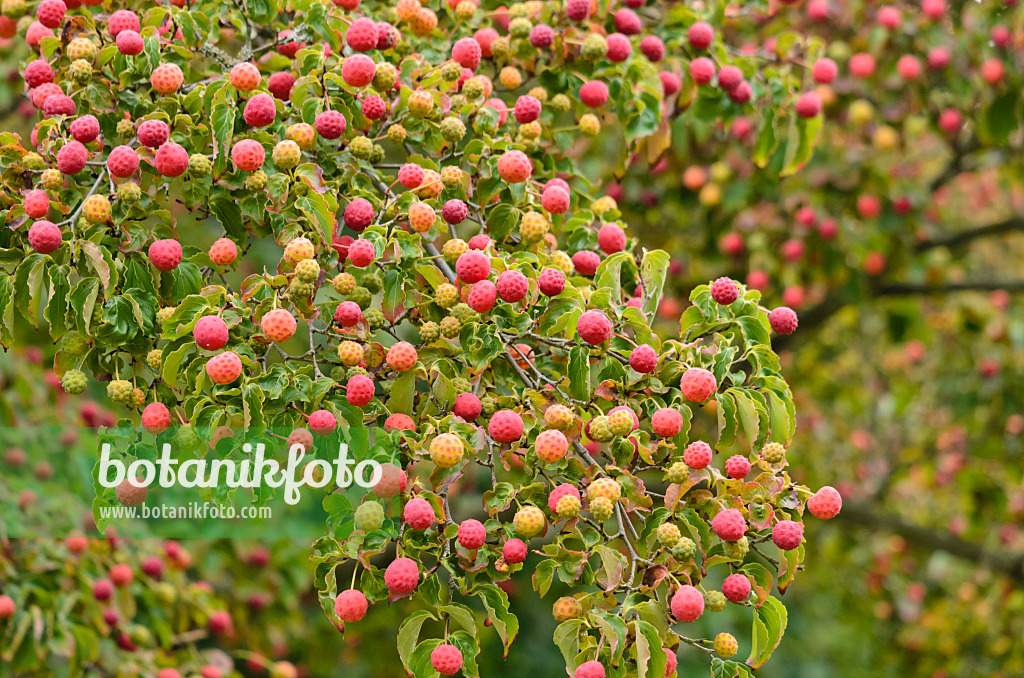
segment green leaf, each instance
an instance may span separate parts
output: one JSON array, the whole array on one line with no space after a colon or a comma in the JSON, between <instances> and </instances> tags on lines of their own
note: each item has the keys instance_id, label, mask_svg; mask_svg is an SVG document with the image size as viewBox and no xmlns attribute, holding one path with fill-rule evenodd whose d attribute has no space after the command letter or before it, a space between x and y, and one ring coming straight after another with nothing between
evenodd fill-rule
<instances>
[{"instance_id":1,"label":"green leaf","mask_svg":"<svg viewBox=\"0 0 1024 678\"><path fill-rule=\"evenodd\" d=\"M519 627L519 622L517 617L509 611L509 602L507 594L497 586L493 584L485 584L477 588L476 594L482 601L492 625L502 642L504 650L504 657L508 657L508 652L518 633Z\"/></svg>"},{"instance_id":2,"label":"green leaf","mask_svg":"<svg viewBox=\"0 0 1024 678\"><path fill-rule=\"evenodd\" d=\"M307 217L312 225L317 227L323 243L328 244L332 243L336 224L336 219L334 213L324 196L314 191L296 200L296 205Z\"/></svg>"},{"instance_id":3,"label":"green leaf","mask_svg":"<svg viewBox=\"0 0 1024 678\"><path fill-rule=\"evenodd\" d=\"M754 612L751 653L747 661L748 665L756 669L764 665L770 657L774 649L778 647L787 625L787 611L784 605L774 597L769 596L765 602L759 607L755 608Z\"/></svg>"},{"instance_id":4,"label":"green leaf","mask_svg":"<svg viewBox=\"0 0 1024 678\"><path fill-rule=\"evenodd\" d=\"M415 392L416 369L412 369L402 373L394 381L389 393L388 404L389 408L392 413L401 413L412 415L412 411Z\"/></svg>"},{"instance_id":5,"label":"green leaf","mask_svg":"<svg viewBox=\"0 0 1024 678\"><path fill-rule=\"evenodd\" d=\"M589 353L587 348L579 346L570 350L568 369L569 385L569 395L578 400L589 401L591 397Z\"/></svg>"},{"instance_id":6,"label":"green leaf","mask_svg":"<svg viewBox=\"0 0 1024 678\"><path fill-rule=\"evenodd\" d=\"M643 288L643 298L645 302L642 308L643 313L648 317L652 316L659 306L670 262L669 254L662 250L644 252L641 264L641 277Z\"/></svg>"},{"instance_id":7,"label":"green leaf","mask_svg":"<svg viewBox=\"0 0 1024 678\"><path fill-rule=\"evenodd\" d=\"M512 231L518 225L521 218L521 211L513 205L508 203L502 203L491 209L487 217L487 233L498 242L502 242Z\"/></svg>"},{"instance_id":8,"label":"green leaf","mask_svg":"<svg viewBox=\"0 0 1024 678\"><path fill-rule=\"evenodd\" d=\"M1019 109L1019 102L1020 92L1019 88L1009 88L1009 90L994 100L984 111L979 122L979 135L984 143L991 145L1006 145L1011 134L1016 131L1020 124Z\"/></svg>"},{"instance_id":9,"label":"green leaf","mask_svg":"<svg viewBox=\"0 0 1024 678\"><path fill-rule=\"evenodd\" d=\"M14 277L6 274L0 277L0 317L0 343L5 349L10 347L13 342L13 337L12 330L14 326Z\"/></svg>"},{"instance_id":10,"label":"green leaf","mask_svg":"<svg viewBox=\"0 0 1024 678\"><path fill-rule=\"evenodd\" d=\"M774 130L775 114L774 108L770 106L765 106L762 110L760 127L757 137L757 141L754 147L752 157L753 162L760 168L764 168L774 153L779 144Z\"/></svg>"},{"instance_id":11,"label":"green leaf","mask_svg":"<svg viewBox=\"0 0 1024 678\"><path fill-rule=\"evenodd\" d=\"M397 636L397 645L399 656L406 669L410 671L410 656L417 645L421 628L427 619L438 619L435 615L426 610L417 610L408 616L403 622L399 629Z\"/></svg>"},{"instance_id":12,"label":"green leaf","mask_svg":"<svg viewBox=\"0 0 1024 678\"><path fill-rule=\"evenodd\" d=\"M40 254L33 254L26 258L18 267L15 273L15 300L18 308L34 327L38 327L40 316L40 307L42 300L42 286L44 279L44 269L49 258Z\"/></svg>"},{"instance_id":13,"label":"green leaf","mask_svg":"<svg viewBox=\"0 0 1024 678\"><path fill-rule=\"evenodd\" d=\"M794 118L791 122L789 130L783 168L779 176L784 177L789 176L800 170L811 158L819 138L823 123L823 115L819 115L812 118Z\"/></svg>"},{"instance_id":14,"label":"green leaf","mask_svg":"<svg viewBox=\"0 0 1024 678\"><path fill-rule=\"evenodd\" d=\"M580 636L581 628L584 623L582 619L572 619L561 623L557 626L553 635L554 641L562 654L570 673L575 672L577 666L576 661L580 651Z\"/></svg>"},{"instance_id":15,"label":"green leaf","mask_svg":"<svg viewBox=\"0 0 1024 678\"><path fill-rule=\"evenodd\" d=\"M622 267L627 264L635 271L635 264L630 254L626 252L617 252L603 260L599 265L595 274L595 288L607 288L611 290L612 299L618 302L622 297L621 287Z\"/></svg>"},{"instance_id":16,"label":"green leaf","mask_svg":"<svg viewBox=\"0 0 1024 678\"><path fill-rule=\"evenodd\" d=\"M638 678L663 678L665 671L667 658L661 638L656 628L645 621L633 621L636 638L636 645Z\"/></svg>"}]
</instances>

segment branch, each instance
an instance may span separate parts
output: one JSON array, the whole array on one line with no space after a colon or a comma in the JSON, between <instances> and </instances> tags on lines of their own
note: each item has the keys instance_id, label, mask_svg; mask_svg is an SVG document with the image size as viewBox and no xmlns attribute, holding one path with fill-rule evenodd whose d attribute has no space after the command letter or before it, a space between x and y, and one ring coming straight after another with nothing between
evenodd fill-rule
<instances>
[{"instance_id":1,"label":"branch","mask_svg":"<svg viewBox=\"0 0 1024 678\"><path fill-rule=\"evenodd\" d=\"M938 295L967 291L990 291L1003 290L1009 292L1024 292L1024 280L978 280L972 281L949 282L933 285L910 283L897 283L881 286L875 292L875 296L896 296L917 295L921 296Z\"/></svg>"},{"instance_id":2,"label":"branch","mask_svg":"<svg viewBox=\"0 0 1024 678\"><path fill-rule=\"evenodd\" d=\"M1024 231L1024 217L1013 217L1004 221L971 228L926 240L917 244L914 249L918 252L923 252L938 247L953 247L973 241L974 239L1007 233L1014 231Z\"/></svg>"},{"instance_id":3,"label":"branch","mask_svg":"<svg viewBox=\"0 0 1024 678\"><path fill-rule=\"evenodd\" d=\"M1017 587L1024 588L1024 554L1020 554L992 551L972 542L962 539L947 531L927 528L909 523L897 516L875 512L866 503L848 501L843 503L842 512L837 516L842 522L865 528L886 530L903 538L908 542L916 546L936 551L944 551L963 560L977 564L996 574L1009 577Z\"/></svg>"}]
</instances>

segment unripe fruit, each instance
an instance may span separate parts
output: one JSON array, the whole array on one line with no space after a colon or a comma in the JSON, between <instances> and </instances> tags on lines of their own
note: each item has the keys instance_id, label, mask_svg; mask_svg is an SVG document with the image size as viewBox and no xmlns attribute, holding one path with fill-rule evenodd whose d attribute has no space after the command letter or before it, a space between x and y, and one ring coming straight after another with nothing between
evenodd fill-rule
<instances>
[{"instance_id":1,"label":"unripe fruit","mask_svg":"<svg viewBox=\"0 0 1024 678\"><path fill-rule=\"evenodd\" d=\"M593 479L587 488L588 501L592 502L599 498L604 498L614 503L621 498L621 486L614 479L605 477Z\"/></svg>"},{"instance_id":2,"label":"unripe fruit","mask_svg":"<svg viewBox=\"0 0 1024 678\"><path fill-rule=\"evenodd\" d=\"M715 652L720 656L724 658L729 658L735 655L738 651L738 642L734 636L725 632L718 633L714 640L713 645Z\"/></svg>"},{"instance_id":3,"label":"unripe fruit","mask_svg":"<svg viewBox=\"0 0 1024 678\"><path fill-rule=\"evenodd\" d=\"M671 523L663 523L657 527L656 533L659 543L666 547L674 547L680 542L681 536L679 528L675 525Z\"/></svg>"},{"instance_id":4,"label":"unripe fruit","mask_svg":"<svg viewBox=\"0 0 1024 678\"><path fill-rule=\"evenodd\" d=\"M549 463L556 463L565 457L569 444L563 433L557 430L545 430L538 435L535 444L535 449L538 457L542 462Z\"/></svg>"},{"instance_id":5,"label":"unripe fruit","mask_svg":"<svg viewBox=\"0 0 1024 678\"><path fill-rule=\"evenodd\" d=\"M777 464L785 459L786 450L784 446L776 442L766 444L760 453L760 457L770 464Z\"/></svg>"},{"instance_id":6,"label":"unripe fruit","mask_svg":"<svg viewBox=\"0 0 1024 678\"><path fill-rule=\"evenodd\" d=\"M85 391L88 386L88 381L86 376L81 370L73 369L65 372L61 379L61 387L67 394L76 395Z\"/></svg>"},{"instance_id":7,"label":"unripe fruit","mask_svg":"<svg viewBox=\"0 0 1024 678\"><path fill-rule=\"evenodd\" d=\"M416 350L409 342L401 341L389 347L386 358L388 365L397 371L402 372L406 372L415 367L418 357Z\"/></svg>"},{"instance_id":8,"label":"unripe fruit","mask_svg":"<svg viewBox=\"0 0 1024 678\"><path fill-rule=\"evenodd\" d=\"M560 624L565 621L581 617L583 613L582 606L578 600L570 596L564 596L555 601L552 611L555 621Z\"/></svg>"},{"instance_id":9,"label":"unripe fruit","mask_svg":"<svg viewBox=\"0 0 1024 678\"><path fill-rule=\"evenodd\" d=\"M451 433L443 433L434 438L430 445L429 451L431 459L438 467L445 468L451 468L457 465L462 459L464 445L462 440L458 435Z\"/></svg>"},{"instance_id":10,"label":"unripe fruit","mask_svg":"<svg viewBox=\"0 0 1024 678\"><path fill-rule=\"evenodd\" d=\"M556 404L549 407L544 414L544 420L547 427L563 431L567 430L572 424L575 417L572 411L567 406Z\"/></svg>"},{"instance_id":11,"label":"unripe fruit","mask_svg":"<svg viewBox=\"0 0 1024 678\"><path fill-rule=\"evenodd\" d=\"M261 320L260 325L261 329L268 339L273 342L282 342L287 340L293 336L297 327L297 323L294 316L288 311L284 309L274 309L265 314Z\"/></svg>"},{"instance_id":12,"label":"unripe fruit","mask_svg":"<svg viewBox=\"0 0 1024 678\"><path fill-rule=\"evenodd\" d=\"M171 94L177 91L182 85L184 80L184 76L181 69L177 64L169 63L159 65L155 68L150 77L150 83L154 90L161 94Z\"/></svg>"},{"instance_id":13,"label":"unripe fruit","mask_svg":"<svg viewBox=\"0 0 1024 678\"><path fill-rule=\"evenodd\" d=\"M690 585L683 585L673 596L671 600L670 606L672 614L678 621L685 622L691 622L695 621L703 614L704 608L704 597L699 590Z\"/></svg>"},{"instance_id":14,"label":"unripe fruit","mask_svg":"<svg viewBox=\"0 0 1024 678\"><path fill-rule=\"evenodd\" d=\"M282 169L290 169L296 166L301 159L301 150L298 145L294 141L284 140L275 145L272 155L275 164Z\"/></svg>"},{"instance_id":15,"label":"unripe fruit","mask_svg":"<svg viewBox=\"0 0 1024 678\"><path fill-rule=\"evenodd\" d=\"M528 539L541 534L546 530L546 520L542 510L534 506L524 506L516 514L513 521L513 525L517 532L523 537Z\"/></svg>"},{"instance_id":16,"label":"unripe fruit","mask_svg":"<svg viewBox=\"0 0 1024 678\"><path fill-rule=\"evenodd\" d=\"M526 155L526 154L518 150L507 150L500 157L497 164L498 173L504 181L514 184L526 181L530 178L533 168L532 163Z\"/></svg>"}]
</instances>

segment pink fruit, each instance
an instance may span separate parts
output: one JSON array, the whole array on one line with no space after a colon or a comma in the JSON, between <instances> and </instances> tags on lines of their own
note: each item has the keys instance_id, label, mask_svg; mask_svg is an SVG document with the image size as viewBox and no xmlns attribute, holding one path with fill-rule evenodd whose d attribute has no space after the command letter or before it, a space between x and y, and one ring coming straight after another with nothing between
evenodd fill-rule
<instances>
[{"instance_id":1,"label":"pink fruit","mask_svg":"<svg viewBox=\"0 0 1024 678\"><path fill-rule=\"evenodd\" d=\"M712 521L712 529L719 538L725 541L734 542L738 541L743 537L747 527L746 522L739 510L735 509L725 509L717 514Z\"/></svg>"},{"instance_id":2,"label":"pink fruit","mask_svg":"<svg viewBox=\"0 0 1024 678\"><path fill-rule=\"evenodd\" d=\"M577 332L584 341L592 345L599 345L609 340L612 334L612 322L605 313L599 310L591 310L583 313L577 320Z\"/></svg>"},{"instance_id":3,"label":"pink fruit","mask_svg":"<svg viewBox=\"0 0 1024 678\"><path fill-rule=\"evenodd\" d=\"M807 502L807 509L817 518L826 520L835 517L840 511L842 507L842 498L839 492L830 486L824 486L815 493Z\"/></svg>"},{"instance_id":4,"label":"pink fruit","mask_svg":"<svg viewBox=\"0 0 1024 678\"><path fill-rule=\"evenodd\" d=\"M792 550L798 548L803 538L803 524L789 520L782 520L774 526L772 533L772 540L781 550Z\"/></svg>"},{"instance_id":5,"label":"pink fruit","mask_svg":"<svg viewBox=\"0 0 1024 678\"><path fill-rule=\"evenodd\" d=\"M337 615L343 622L352 623L360 621L365 617L368 607L368 602L365 596L362 592L355 589L351 589L340 592L335 599L335 611Z\"/></svg>"},{"instance_id":6,"label":"pink fruit","mask_svg":"<svg viewBox=\"0 0 1024 678\"><path fill-rule=\"evenodd\" d=\"M395 560L388 566L385 572L385 584L393 596L404 596L415 590L419 580L419 568L416 562L409 558L402 557Z\"/></svg>"},{"instance_id":7,"label":"pink fruit","mask_svg":"<svg viewBox=\"0 0 1024 678\"><path fill-rule=\"evenodd\" d=\"M689 368L683 375L680 382L680 389L684 397L691 402L703 402L710 398L717 390L717 383L715 377L710 371L700 368Z\"/></svg>"},{"instance_id":8,"label":"pink fruit","mask_svg":"<svg viewBox=\"0 0 1024 678\"><path fill-rule=\"evenodd\" d=\"M704 598L702 593L697 589L690 585L683 585L672 597L670 606L672 614L678 621L685 622L691 622L695 621L703 614L704 608Z\"/></svg>"},{"instance_id":9,"label":"pink fruit","mask_svg":"<svg viewBox=\"0 0 1024 678\"><path fill-rule=\"evenodd\" d=\"M502 443L510 443L518 440L522 437L524 428L524 422L519 414L511 410L506 409L497 411L491 418L488 424L488 433L495 442Z\"/></svg>"}]
</instances>

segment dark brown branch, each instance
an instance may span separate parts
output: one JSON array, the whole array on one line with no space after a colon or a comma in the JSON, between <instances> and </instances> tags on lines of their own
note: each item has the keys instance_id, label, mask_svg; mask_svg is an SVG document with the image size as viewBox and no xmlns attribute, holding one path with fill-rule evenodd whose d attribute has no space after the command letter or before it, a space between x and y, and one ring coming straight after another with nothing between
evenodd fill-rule
<instances>
[{"instance_id":1,"label":"dark brown branch","mask_svg":"<svg viewBox=\"0 0 1024 678\"><path fill-rule=\"evenodd\" d=\"M918 252L923 252L938 247L953 247L967 243L979 238L1003 234L1014 231L1024 231L1024 217L1014 217L1004 221L976 227L929 239L917 244L914 249Z\"/></svg>"},{"instance_id":2,"label":"dark brown branch","mask_svg":"<svg viewBox=\"0 0 1024 678\"><path fill-rule=\"evenodd\" d=\"M935 551L944 551L960 559L977 564L994 573L1006 576L1012 580L1017 587L1024 587L1024 554L995 551L985 548L980 545L960 538L946 530L927 528L907 522L898 516L877 512L865 503L845 501L837 520L841 523L871 529L884 530L901 537L914 546Z\"/></svg>"}]
</instances>

